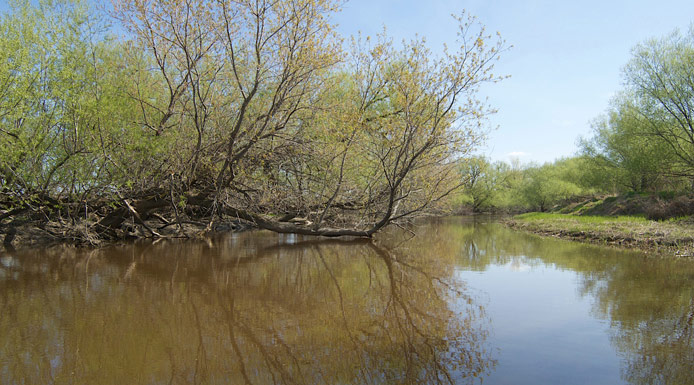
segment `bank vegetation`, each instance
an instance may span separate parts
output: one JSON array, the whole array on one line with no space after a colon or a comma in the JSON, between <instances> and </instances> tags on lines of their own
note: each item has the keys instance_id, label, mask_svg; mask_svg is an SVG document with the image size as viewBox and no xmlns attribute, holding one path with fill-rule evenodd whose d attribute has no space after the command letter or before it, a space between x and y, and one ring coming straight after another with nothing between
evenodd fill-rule
<instances>
[{"instance_id":1,"label":"bank vegetation","mask_svg":"<svg viewBox=\"0 0 694 385\"><path fill-rule=\"evenodd\" d=\"M542 235L598 244L641 250L657 255L664 255L690 258L694 257L694 227L691 222L683 220L655 221L641 217L629 216L580 216L568 214L552 213L539 213L535 212L515 216L506 220L505 223L512 228Z\"/></svg>"},{"instance_id":2,"label":"bank vegetation","mask_svg":"<svg viewBox=\"0 0 694 385\"><path fill-rule=\"evenodd\" d=\"M370 236L389 224L450 207L449 196L464 184L459 173L463 159L479 145L486 131L486 116L494 111L477 96L481 85L502 80L492 72L494 63L507 46L466 13L454 19L459 25L457 45L434 55L422 39L396 44L388 37L343 39L330 21L342 2L331 0L238 1L232 0L115 0L103 9L83 0L12 0L0 20L0 228L7 245L24 236L88 243L132 237L188 237L197 232L251 226L275 231L327 236Z\"/></svg>"}]
</instances>

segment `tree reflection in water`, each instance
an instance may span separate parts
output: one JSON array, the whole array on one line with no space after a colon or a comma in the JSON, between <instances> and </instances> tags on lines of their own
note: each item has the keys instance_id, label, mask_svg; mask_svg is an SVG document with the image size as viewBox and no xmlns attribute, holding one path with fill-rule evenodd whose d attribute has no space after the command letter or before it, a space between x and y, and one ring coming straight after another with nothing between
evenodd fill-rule
<instances>
[{"instance_id":1,"label":"tree reflection in water","mask_svg":"<svg viewBox=\"0 0 694 385\"><path fill-rule=\"evenodd\" d=\"M63 248L43 252L4 255L0 279L0 380L2 384L25 383L175 384L412 383L462 383L487 373L495 364L485 344L488 322L483 310L452 277L453 254L427 246L397 245L399 237L384 237L380 244L367 242L305 241L260 232L240 234L210 242L142 244L92 251Z\"/></svg>"},{"instance_id":2,"label":"tree reflection in water","mask_svg":"<svg viewBox=\"0 0 694 385\"><path fill-rule=\"evenodd\" d=\"M579 277L579 292L594 299L593 312L596 317L609 321L611 342L622 359L622 380L632 384L693 384L694 378L694 261L669 258L645 257L641 254L559 240L543 238L508 230L495 223L471 223L440 226L436 231L443 239L456 239L461 252L459 262L466 269L483 271L491 265L504 264L523 258L523 263L531 265L543 264L576 272Z\"/></svg>"}]
</instances>

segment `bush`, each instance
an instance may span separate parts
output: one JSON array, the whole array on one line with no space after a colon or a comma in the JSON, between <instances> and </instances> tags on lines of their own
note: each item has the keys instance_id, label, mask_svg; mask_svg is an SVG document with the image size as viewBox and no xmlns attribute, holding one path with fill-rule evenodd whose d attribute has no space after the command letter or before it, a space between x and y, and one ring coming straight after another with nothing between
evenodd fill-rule
<instances>
[{"instance_id":1,"label":"bush","mask_svg":"<svg viewBox=\"0 0 694 385\"><path fill-rule=\"evenodd\" d=\"M658 195L661 199L668 200L672 200L675 196L676 195L674 191L662 191L658 193Z\"/></svg>"},{"instance_id":2,"label":"bush","mask_svg":"<svg viewBox=\"0 0 694 385\"><path fill-rule=\"evenodd\" d=\"M647 218L653 220L663 220L671 218L693 215L694 213L694 199L687 196L680 196L668 201L657 198L651 203L646 206L645 210Z\"/></svg>"},{"instance_id":3,"label":"bush","mask_svg":"<svg viewBox=\"0 0 694 385\"><path fill-rule=\"evenodd\" d=\"M610 196L612 197L608 197L604 199L604 203L607 204L613 202L617 200L617 197L615 196Z\"/></svg>"}]
</instances>

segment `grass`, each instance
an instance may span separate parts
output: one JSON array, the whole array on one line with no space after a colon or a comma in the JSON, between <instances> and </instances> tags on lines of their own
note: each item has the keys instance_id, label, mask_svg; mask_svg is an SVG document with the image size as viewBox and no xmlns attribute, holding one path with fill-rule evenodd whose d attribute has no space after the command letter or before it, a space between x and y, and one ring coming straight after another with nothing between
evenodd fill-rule
<instances>
[{"instance_id":1,"label":"grass","mask_svg":"<svg viewBox=\"0 0 694 385\"><path fill-rule=\"evenodd\" d=\"M629 248L635 248L659 254L668 254L682 256L694 256L694 225L680 219L659 222L646 219L644 216L582 216L567 214L534 212L518 215L507 221L508 226L515 228L539 234L595 243L607 244Z\"/></svg>"},{"instance_id":2,"label":"grass","mask_svg":"<svg viewBox=\"0 0 694 385\"><path fill-rule=\"evenodd\" d=\"M565 221L592 224L617 223L644 223L651 222L641 215L635 216L579 216L568 214L534 212L516 215L514 218L519 220L530 221L548 220L557 221Z\"/></svg>"}]
</instances>

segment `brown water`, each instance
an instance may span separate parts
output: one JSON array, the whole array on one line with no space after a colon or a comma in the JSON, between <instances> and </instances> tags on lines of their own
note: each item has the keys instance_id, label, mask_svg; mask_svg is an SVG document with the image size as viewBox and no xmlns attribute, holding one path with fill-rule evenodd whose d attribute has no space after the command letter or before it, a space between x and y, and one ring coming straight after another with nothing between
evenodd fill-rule
<instances>
[{"instance_id":1,"label":"brown water","mask_svg":"<svg viewBox=\"0 0 694 385\"><path fill-rule=\"evenodd\" d=\"M397 229L378 236L376 242L344 242L260 232L234 234L205 241L141 243L90 251L64 248L0 254L0 384L354 384L371 383L598 384L694 384L694 261L657 259L610 249L532 236L508 230L495 223L453 217L415 227L416 236Z\"/></svg>"}]
</instances>

